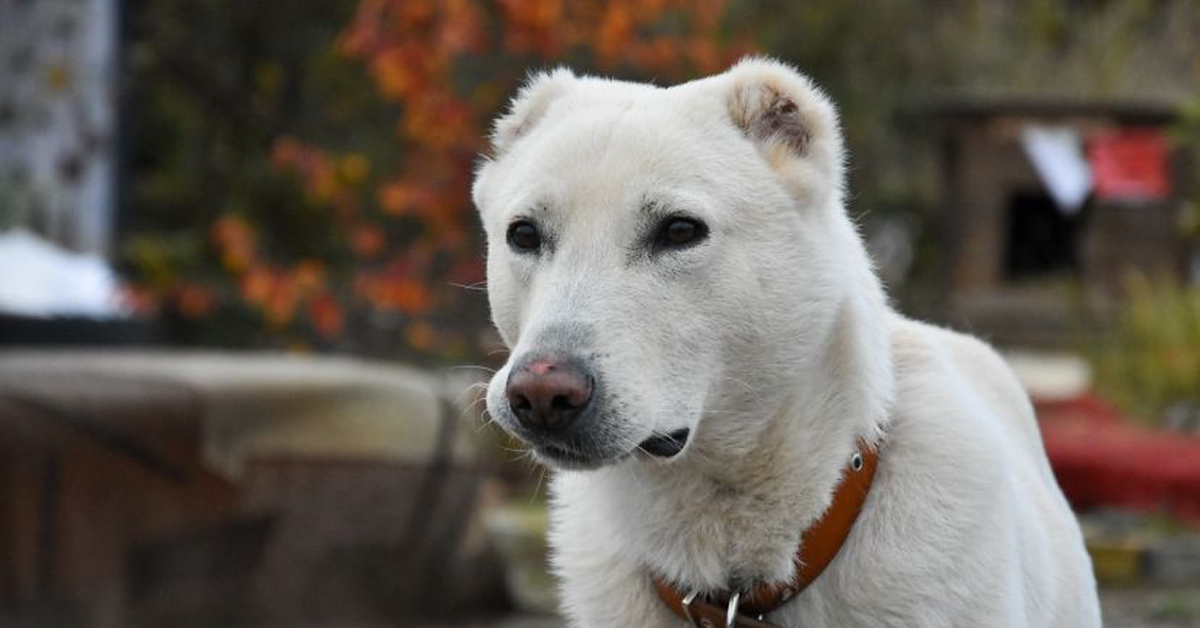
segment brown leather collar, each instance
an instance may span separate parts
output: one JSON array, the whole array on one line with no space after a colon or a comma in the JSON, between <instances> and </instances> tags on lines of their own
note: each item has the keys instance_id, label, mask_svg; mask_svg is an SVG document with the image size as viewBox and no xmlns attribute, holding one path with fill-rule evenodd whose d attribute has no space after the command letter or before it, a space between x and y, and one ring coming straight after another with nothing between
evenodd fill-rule
<instances>
[{"instance_id":1,"label":"brown leather collar","mask_svg":"<svg viewBox=\"0 0 1200 628\"><path fill-rule=\"evenodd\" d=\"M773 584L761 583L744 596L733 595L726 591L704 596L694 594L686 595L657 575L651 575L659 597L675 614L698 627L707 628L780 628L762 620L763 616L779 608L815 580L832 561L843 544L859 514L872 484L878 460L878 452L860 439L857 451L847 465L830 505L817 522L803 532L796 556L797 566L795 575L790 582Z\"/></svg>"}]
</instances>

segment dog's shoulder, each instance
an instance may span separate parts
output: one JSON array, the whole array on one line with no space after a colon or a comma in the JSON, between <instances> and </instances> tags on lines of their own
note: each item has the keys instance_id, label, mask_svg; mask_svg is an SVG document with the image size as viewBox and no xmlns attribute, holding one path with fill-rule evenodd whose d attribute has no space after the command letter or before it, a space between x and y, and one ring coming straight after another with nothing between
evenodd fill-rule
<instances>
[{"instance_id":1,"label":"dog's shoulder","mask_svg":"<svg viewBox=\"0 0 1200 628\"><path fill-rule=\"evenodd\" d=\"M900 406L916 404L955 414L955 420L990 420L1024 450L1041 457L1042 443L1029 396L1003 357L990 345L976 337L926 323L898 317L892 324L891 343L898 385L902 398ZM941 403L924 403L932 399Z\"/></svg>"}]
</instances>

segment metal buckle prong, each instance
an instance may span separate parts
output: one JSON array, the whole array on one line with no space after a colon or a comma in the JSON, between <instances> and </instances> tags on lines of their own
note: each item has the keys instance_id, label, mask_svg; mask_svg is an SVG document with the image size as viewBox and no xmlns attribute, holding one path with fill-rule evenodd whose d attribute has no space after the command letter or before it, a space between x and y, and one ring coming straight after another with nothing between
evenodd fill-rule
<instances>
[{"instance_id":1,"label":"metal buckle prong","mask_svg":"<svg viewBox=\"0 0 1200 628\"><path fill-rule=\"evenodd\" d=\"M730 596L727 608L726 617L725 628L733 628L737 616L741 593L736 591Z\"/></svg>"},{"instance_id":2,"label":"metal buckle prong","mask_svg":"<svg viewBox=\"0 0 1200 628\"><path fill-rule=\"evenodd\" d=\"M690 612L690 608L692 604L699 595L699 590L693 590L682 599L682 607L685 615L689 623L696 625L696 623Z\"/></svg>"}]
</instances>

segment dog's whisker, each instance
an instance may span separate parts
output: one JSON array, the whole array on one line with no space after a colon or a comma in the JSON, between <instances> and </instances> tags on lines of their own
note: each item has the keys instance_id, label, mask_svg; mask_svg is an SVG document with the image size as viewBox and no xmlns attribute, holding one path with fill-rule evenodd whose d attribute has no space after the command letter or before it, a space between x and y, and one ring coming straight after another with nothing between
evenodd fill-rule
<instances>
[{"instance_id":1,"label":"dog's whisker","mask_svg":"<svg viewBox=\"0 0 1200 628\"><path fill-rule=\"evenodd\" d=\"M753 393L757 392L757 389L745 381L727 375L719 376L718 381L726 381L737 384L743 388L745 392Z\"/></svg>"},{"instance_id":2,"label":"dog's whisker","mask_svg":"<svg viewBox=\"0 0 1200 628\"><path fill-rule=\"evenodd\" d=\"M464 407L463 408L460 413L460 418L476 411L476 408L482 404L486 407L486 398L482 396L479 396Z\"/></svg>"},{"instance_id":3,"label":"dog's whisker","mask_svg":"<svg viewBox=\"0 0 1200 628\"><path fill-rule=\"evenodd\" d=\"M497 426L499 425L495 418L485 410L482 416L483 419L476 428L476 434L478 434L484 430L493 426Z\"/></svg>"},{"instance_id":4,"label":"dog's whisker","mask_svg":"<svg viewBox=\"0 0 1200 628\"><path fill-rule=\"evenodd\" d=\"M469 284L465 284L457 282L447 282L450 286L467 290L478 291L486 291L486 281L482 281Z\"/></svg>"},{"instance_id":5,"label":"dog's whisker","mask_svg":"<svg viewBox=\"0 0 1200 628\"><path fill-rule=\"evenodd\" d=\"M495 422L495 418L490 413L486 406L485 400L477 400L473 402L460 413L460 420L469 415L477 415L479 418L476 433L480 430ZM482 405L482 410L477 412L476 408Z\"/></svg>"},{"instance_id":6,"label":"dog's whisker","mask_svg":"<svg viewBox=\"0 0 1200 628\"><path fill-rule=\"evenodd\" d=\"M447 367L447 370L466 370L470 369L479 370L489 373L495 373L497 370L486 366L478 365L455 365L453 366Z\"/></svg>"},{"instance_id":7,"label":"dog's whisker","mask_svg":"<svg viewBox=\"0 0 1200 628\"><path fill-rule=\"evenodd\" d=\"M531 498L530 503L532 504L536 502L539 492L547 474L547 468L543 466L536 485Z\"/></svg>"}]
</instances>

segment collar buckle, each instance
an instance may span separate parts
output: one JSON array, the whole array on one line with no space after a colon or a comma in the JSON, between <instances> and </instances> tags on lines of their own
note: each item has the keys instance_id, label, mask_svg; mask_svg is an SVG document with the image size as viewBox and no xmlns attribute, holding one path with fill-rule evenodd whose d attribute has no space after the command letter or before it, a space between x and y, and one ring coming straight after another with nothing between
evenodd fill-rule
<instances>
[{"instance_id":1,"label":"collar buckle","mask_svg":"<svg viewBox=\"0 0 1200 628\"><path fill-rule=\"evenodd\" d=\"M693 625L699 625L693 616L691 610L692 605L695 601L699 594L699 590L693 590L682 599L682 607L686 620Z\"/></svg>"},{"instance_id":2,"label":"collar buckle","mask_svg":"<svg viewBox=\"0 0 1200 628\"><path fill-rule=\"evenodd\" d=\"M736 620L741 597L741 592L735 591L730 595L726 611L725 628L733 628Z\"/></svg>"},{"instance_id":3,"label":"collar buckle","mask_svg":"<svg viewBox=\"0 0 1200 628\"><path fill-rule=\"evenodd\" d=\"M725 610L723 625L718 625L715 615L719 614L719 607L714 607L705 600L701 600L700 604L696 606L697 599L703 597L697 589L682 598L681 602L682 614L688 623L699 628L738 628L744 626L773 626L765 623L763 615L758 615L751 624L751 618L739 614L742 593L738 592L733 593L728 600Z\"/></svg>"}]
</instances>

